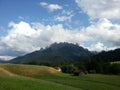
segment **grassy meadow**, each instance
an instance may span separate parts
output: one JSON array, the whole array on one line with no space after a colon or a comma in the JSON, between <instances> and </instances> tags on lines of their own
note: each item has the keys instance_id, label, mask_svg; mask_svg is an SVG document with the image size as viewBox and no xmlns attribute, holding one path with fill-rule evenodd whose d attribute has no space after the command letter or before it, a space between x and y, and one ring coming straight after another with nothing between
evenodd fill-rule
<instances>
[{"instance_id":1,"label":"grassy meadow","mask_svg":"<svg viewBox=\"0 0 120 90\"><path fill-rule=\"evenodd\" d=\"M67 85L78 88L82 88L84 90L120 90L120 76L108 75L94 74L90 74L82 76L76 77L78 76L74 76L63 74L60 75L59 73L58 75L48 76L50 75L46 76L40 76L39 79L44 79L42 80L50 81L63 84L66 85Z\"/></svg>"},{"instance_id":2,"label":"grassy meadow","mask_svg":"<svg viewBox=\"0 0 120 90\"><path fill-rule=\"evenodd\" d=\"M81 76L73 76L69 74L64 74L60 72L59 72L53 68L44 66L25 65L5 64L0 64L0 90L120 90L120 76L115 75L111 75L93 74L89 74Z\"/></svg>"},{"instance_id":3,"label":"grassy meadow","mask_svg":"<svg viewBox=\"0 0 120 90\"><path fill-rule=\"evenodd\" d=\"M41 80L35 79L24 77L16 77L6 76L0 75L0 90L80 90L78 89L73 87L60 84L59 84L52 82Z\"/></svg>"}]
</instances>

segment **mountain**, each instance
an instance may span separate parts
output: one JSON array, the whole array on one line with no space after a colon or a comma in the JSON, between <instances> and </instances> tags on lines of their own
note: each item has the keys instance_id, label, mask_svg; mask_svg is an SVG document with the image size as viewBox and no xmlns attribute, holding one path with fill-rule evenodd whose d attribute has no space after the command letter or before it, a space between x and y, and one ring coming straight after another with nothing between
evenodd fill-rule
<instances>
[{"instance_id":1,"label":"mountain","mask_svg":"<svg viewBox=\"0 0 120 90\"><path fill-rule=\"evenodd\" d=\"M5 63L7 61L0 59L0 63Z\"/></svg>"},{"instance_id":2,"label":"mountain","mask_svg":"<svg viewBox=\"0 0 120 90\"><path fill-rule=\"evenodd\" d=\"M28 63L32 62L43 63L59 63L59 64L72 62L75 61L73 62L78 61L80 61L93 55L92 54L92 53L86 49L85 49L81 47L76 44L68 43L55 43L51 45L50 46L45 48L46 49L42 49L38 51L33 52L23 56L18 57L9 61L11 63Z\"/></svg>"},{"instance_id":3,"label":"mountain","mask_svg":"<svg viewBox=\"0 0 120 90\"><path fill-rule=\"evenodd\" d=\"M85 61L84 64L87 71L89 72L93 71L95 73L110 74L120 74L120 63L119 65L120 57L120 48L117 49L108 51L104 51L99 53L95 55L94 55L88 59L87 60L83 60Z\"/></svg>"},{"instance_id":4,"label":"mountain","mask_svg":"<svg viewBox=\"0 0 120 90\"><path fill-rule=\"evenodd\" d=\"M101 61L106 62L116 61L120 61L120 48L117 49L108 51L102 51L102 52L97 54L92 57L93 60Z\"/></svg>"}]
</instances>

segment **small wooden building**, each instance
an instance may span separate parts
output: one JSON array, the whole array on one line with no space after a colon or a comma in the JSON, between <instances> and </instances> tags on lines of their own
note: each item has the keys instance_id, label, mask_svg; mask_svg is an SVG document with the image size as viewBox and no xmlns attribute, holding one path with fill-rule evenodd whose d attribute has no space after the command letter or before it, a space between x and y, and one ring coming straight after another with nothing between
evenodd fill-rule
<instances>
[{"instance_id":1,"label":"small wooden building","mask_svg":"<svg viewBox=\"0 0 120 90\"><path fill-rule=\"evenodd\" d=\"M73 74L75 76L80 76L86 74L81 70L75 70Z\"/></svg>"}]
</instances>

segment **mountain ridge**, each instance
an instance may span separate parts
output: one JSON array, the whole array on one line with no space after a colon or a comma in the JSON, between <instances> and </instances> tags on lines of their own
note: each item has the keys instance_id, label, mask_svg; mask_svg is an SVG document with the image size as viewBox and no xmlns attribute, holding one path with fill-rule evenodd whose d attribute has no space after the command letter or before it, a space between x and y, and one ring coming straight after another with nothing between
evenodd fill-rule
<instances>
[{"instance_id":1,"label":"mountain ridge","mask_svg":"<svg viewBox=\"0 0 120 90\"><path fill-rule=\"evenodd\" d=\"M41 49L37 51L27 54L23 56L18 57L9 61L11 63L25 63L34 62L32 61L37 62L46 62L65 63L75 61L79 61L91 56L92 56L92 53L86 49L82 48L84 47L79 46L76 44L69 43L63 42L65 43L54 43L50 45L51 46L44 48L46 49Z\"/></svg>"}]
</instances>

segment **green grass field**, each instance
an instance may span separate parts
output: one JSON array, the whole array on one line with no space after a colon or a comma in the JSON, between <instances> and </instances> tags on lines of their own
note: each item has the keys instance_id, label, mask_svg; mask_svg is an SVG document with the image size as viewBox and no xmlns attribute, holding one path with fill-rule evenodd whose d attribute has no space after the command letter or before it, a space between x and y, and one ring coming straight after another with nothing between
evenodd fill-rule
<instances>
[{"instance_id":1,"label":"green grass field","mask_svg":"<svg viewBox=\"0 0 120 90\"><path fill-rule=\"evenodd\" d=\"M50 81L63 84L66 85L67 85L78 88L82 88L84 90L120 90L120 76L115 76L111 75L113 76L106 75L94 74L90 74L82 76L77 77L69 75L63 74L60 75L59 73L58 75L48 76L42 76L38 77L38 78L48 81Z\"/></svg>"},{"instance_id":2,"label":"green grass field","mask_svg":"<svg viewBox=\"0 0 120 90\"><path fill-rule=\"evenodd\" d=\"M65 74L61 73L50 67L43 66L25 65L5 64L1 64L0 67L0 90L120 90L120 76L110 75L93 74L89 74L81 76L74 76L67 74ZM31 72L31 76L30 74Z\"/></svg>"},{"instance_id":3,"label":"green grass field","mask_svg":"<svg viewBox=\"0 0 120 90\"><path fill-rule=\"evenodd\" d=\"M80 90L78 89L70 86L59 84L52 82L41 80L35 79L24 77L16 77L6 76L0 75L0 90Z\"/></svg>"}]
</instances>

